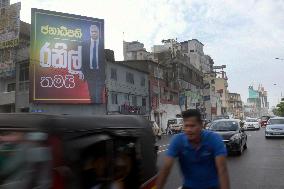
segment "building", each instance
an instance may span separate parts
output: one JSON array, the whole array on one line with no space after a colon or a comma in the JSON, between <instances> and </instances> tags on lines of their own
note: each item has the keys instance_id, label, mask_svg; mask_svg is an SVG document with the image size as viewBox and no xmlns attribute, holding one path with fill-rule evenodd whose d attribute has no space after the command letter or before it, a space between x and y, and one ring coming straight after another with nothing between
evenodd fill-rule
<instances>
[{"instance_id":1,"label":"building","mask_svg":"<svg viewBox=\"0 0 284 189\"><path fill-rule=\"evenodd\" d=\"M244 117L243 108L243 104L241 99L241 95L237 93L229 93L228 96L229 96L228 105L228 114L233 115L231 116L237 119L240 119Z\"/></svg>"},{"instance_id":2,"label":"building","mask_svg":"<svg viewBox=\"0 0 284 189\"><path fill-rule=\"evenodd\" d=\"M129 42L127 42L123 41L123 52L124 60L145 60L149 59L150 53L146 51L145 47L144 49L144 44L137 41Z\"/></svg>"},{"instance_id":3,"label":"building","mask_svg":"<svg viewBox=\"0 0 284 189\"><path fill-rule=\"evenodd\" d=\"M107 67L106 79L107 97L107 114L125 114L142 115L149 118L150 114L149 88L148 70L146 69L136 68L127 64L123 61L119 61L115 62L108 62Z\"/></svg>"},{"instance_id":4,"label":"building","mask_svg":"<svg viewBox=\"0 0 284 189\"><path fill-rule=\"evenodd\" d=\"M156 62L149 60L130 60L128 61L124 61L118 62L138 70L147 70L148 74L149 82L149 92L151 108L151 115L150 113L151 120L156 121L159 126L165 129L167 125L167 119L175 118L177 114L180 114L180 108L178 102L178 90L177 85L175 86L171 85L165 80L166 68L165 66Z\"/></svg>"},{"instance_id":5,"label":"building","mask_svg":"<svg viewBox=\"0 0 284 189\"><path fill-rule=\"evenodd\" d=\"M221 94L216 91L215 83L216 75L213 71L212 73L206 74L205 75L204 79L203 96L204 94L203 98L205 106L205 109L206 119L211 120L212 120L217 116L223 115L221 111L222 107Z\"/></svg>"},{"instance_id":6,"label":"building","mask_svg":"<svg viewBox=\"0 0 284 189\"><path fill-rule=\"evenodd\" d=\"M228 100L229 96L228 85L228 79L226 75L226 72L222 71L220 72L219 72L214 80L215 86L215 88L216 92L220 94L220 96L222 104L221 111L221 115L228 115L228 106L229 108Z\"/></svg>"},{"instance_id":7,"label":"building","mask_svg":"<svg viewBox=\"0 0 284 189\"><path fill-rule=\"evenodd\" d=\"M267 92L260 84L258 88L259 89L254 89L253 85L248 87L249 97L245 106L245 115L249 117L258 117L269 114L268 113L269 107L269 103L267 99Z\"/></svg>"},{"instance_id":8,"label":"building","mask_svg":"<svg viewBox=\"0 0 284 189\"><path fill-rule=\"evenodd\" d=\"M21 21L20 28L19 41L19 45L15 47L11 48L0 49L0 112L7 112L5 113L14 112L24 112L28 111L29 104L28 100L29 80L29 55L30 33L30 25Z\"/></svg>"}]
</instances>

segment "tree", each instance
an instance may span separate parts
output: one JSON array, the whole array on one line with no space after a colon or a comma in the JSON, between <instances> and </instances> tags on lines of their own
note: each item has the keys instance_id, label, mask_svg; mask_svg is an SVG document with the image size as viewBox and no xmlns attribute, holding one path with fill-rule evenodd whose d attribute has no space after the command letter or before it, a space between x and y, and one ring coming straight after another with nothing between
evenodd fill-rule
<instances>
[{"instance_id":1,"label":"tree","mask_svg":"<svg viewBox=\"0 0 284 189\"><path fill-rule=\"evenodd\" d=\"M276 107L277 108L273 109L273 113L278 116L284 117L284 102L280 102Z\"/></svg>"}]
</instances>

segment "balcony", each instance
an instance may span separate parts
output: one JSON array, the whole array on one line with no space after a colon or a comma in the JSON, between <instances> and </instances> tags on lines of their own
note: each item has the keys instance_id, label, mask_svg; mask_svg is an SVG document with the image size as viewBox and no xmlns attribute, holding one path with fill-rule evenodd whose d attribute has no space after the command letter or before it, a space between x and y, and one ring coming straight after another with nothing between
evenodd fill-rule
<instances>
[{"instance_id":1,"label":"balcony","mask_svg":"<svg viewBox=\"0 0 284 189\"><path fill-rule=\"evenodd\" d=\"M4 92L0 93L0 105L4 105L11 104L15 103L15 91L11 91L13 92Z\"/></svg>"}]
</instances>

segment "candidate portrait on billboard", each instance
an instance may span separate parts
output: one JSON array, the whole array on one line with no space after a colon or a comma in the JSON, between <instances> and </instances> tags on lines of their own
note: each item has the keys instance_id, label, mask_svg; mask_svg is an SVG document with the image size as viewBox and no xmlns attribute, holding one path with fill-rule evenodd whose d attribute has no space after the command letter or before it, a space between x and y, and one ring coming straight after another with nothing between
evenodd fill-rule
<instances>
[{"instance_id":1,"label":"candidate portrait on billboard","mask_svg":"<svg viewBox=\"0 0 284 189\"><path fill-rule=\"evenodd\" d=\"M30 91L30 98L32 102L45 103L105 103L105 74L104 51L104 20L92 18L37 9L32 9L31 53L30 63L32 81Z\"/></svg>"}]
</instances>

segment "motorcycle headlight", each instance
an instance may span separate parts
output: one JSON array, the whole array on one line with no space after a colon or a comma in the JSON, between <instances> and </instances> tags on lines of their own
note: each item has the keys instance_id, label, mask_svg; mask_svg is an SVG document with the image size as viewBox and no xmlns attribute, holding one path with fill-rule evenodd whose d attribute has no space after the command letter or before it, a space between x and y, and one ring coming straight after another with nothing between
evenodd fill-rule
<instances>
[{"instance_id":1,"label":"motorcycle headlight","mask_svg":"<svg viewBox=\"0 0 284 189\"><path fill-rule=\"evenodd\" d=\"M239 133L234 135L229 139L232 140L236 140L240 139L240 134Z\"/></svg>"}]
</instances>

